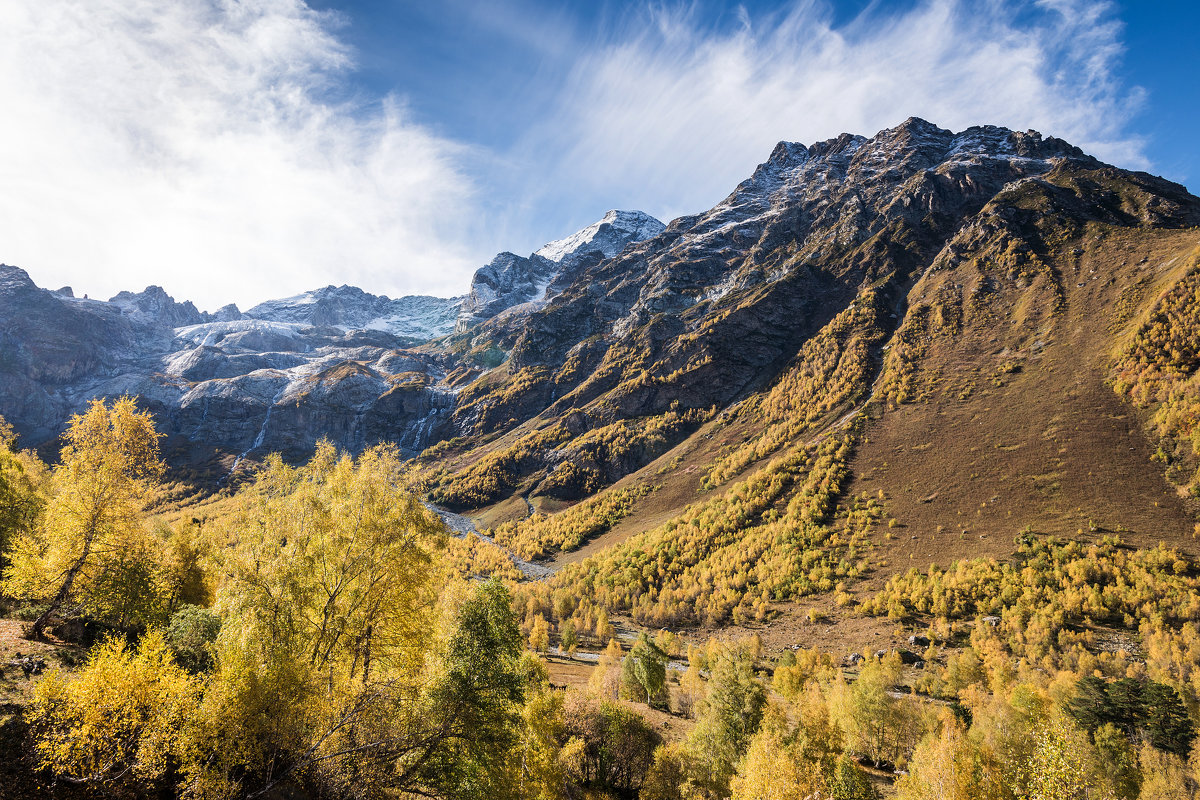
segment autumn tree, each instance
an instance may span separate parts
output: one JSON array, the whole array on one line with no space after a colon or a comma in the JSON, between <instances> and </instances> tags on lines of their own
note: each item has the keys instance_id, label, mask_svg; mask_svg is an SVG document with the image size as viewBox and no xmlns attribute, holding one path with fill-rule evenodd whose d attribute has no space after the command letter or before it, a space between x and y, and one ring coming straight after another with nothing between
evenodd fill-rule
<instances>
[{"instance_id":1,"label":"autumn tree","mask_svg":"<svg viewBox=\"0 0 1200 800\"><path fill-rule=\"evenodd\" d=\"M95 648L78 674L70 678L56 671L37 684L33 703L27 713L40 766L72 781L111 786L159 780L179 759L184 733L198 706L202 685L176 664L163 634L151 631L132 650L122 639L112 639Z\"/></svg>"},{"instance_id":2,"label":"autumn tree","mask_svg":"<svg viewBox=\"0 0 1200 800\"><path fill-rule=\"evenodd\" d=\"M543 653L549 649L549 624L543 615L539 614L534 618L528 640L529 647L536 652Z\"/></svg>"},{"instance_id":3,"label":"autumn tree","mask_svg":"<svg viewBox=\"0 0 1200 800\"><path fill-rule=\"evenodd\" d=\"M866 659L856 680L848 684L840 681L835 684L831 703L837 723L847 735L847 748L879 763L886 761L894 763L912 743L912 711L908 705L890 694L900 679L901 664L898 655L891 654L881 659Z\"/></svg>"},{"instance_id":4,"label":"autumn tree","mask_svg":"<svg viewBox=\"0 0 1200 800\"><path fill-rule=\"evenodd\" d=\"M923 800L928 797L949 800L971 800L991 798L976 767L976 756L963 725L955 719L945 719L938 733L928 736L917 746L911 759L908 772L897 784L897 795L902 800Z\"/></svg>"},{"instance_id":5,"label":"autumn tree","mask_svg":"<svg viewBox=\"0 0 1200 800\"><path fill-rule=\"evenodd\" d=\"M0 575L8 563L9 550L18 536L34 527L45 504L43 492L46 468L32 453L18 452L14 449L15 435L11 427L0 416Z\"/></svg>"},{"instance_id":6,"label":"autumn tree","mask_svg":"<svg viewBox=\"0 0 1200 800\"><path fill-rule=\"evenodd\" d=\"M693 717L696 709L702 702L706 695L706 685L701 674L702 650L689 644L688 649L688 657L689 665L680 681L679 701L680 713L689 718Z\"/></svg>"},{"instance_id":7,"label":"autumn tree","mask_svg":"<svg viewBox=\"0 0 1200 800\"><path fill-rule=\"evenodd\" d=\"M259 786L259 792L300 774L338 786L350 776L362 781L412 782L420 773L411 765L398 776L390 766L413 752L425 753L451 735L421 697L438 627L435 603L443 582L436 555L445 534L439 520L406 491L400 459L393 447L374 447L353 460L324 441L306 466L290 468L275 455L222 526L229 543L221 566L226 575L215 604L224 621L215 645L215 671L204 701L191 781L196 795L224 793L232 783Z\"/></svg>"},{"instance_id":8,"label":"autumn tree","mask_svg":"<svg viewBox=\"0 0 1200 800\"><path fill-rule=\"evenodd\" d=\"M229 576L218 598L217 609L243 629L257 631L262 641L286 648L333 683L346 679L368 684L376 670L410 673L419 668L419 655L429 643L429 621L439 583L435 554L445 535L440 521L405 490L399 456L392 447L375 447L352 459L323 440L307 466L293 469L275 455L244 499L243 508L225 523L236 543L223 564Z\"/></svg>"},{"instance_id":9,"label":"autumn tree","mask_svg":"<svg viewBox=\"0 0 1200 800\"><path fill-rule=\"evenodd\" d=\"M67 602L79 595L109 612L116 608L124 622L135 609L129 607L132 592L142 593L148 567L145 561L143 512L150 493L164 468L158 458L158 437L149 412L139 412L131 398L123 397L109 406L102 400L93 401L85 413L72 417L57 466L53 470L50 496L41 526L18 538L6 576L5 591L13 595L46 600L47 607L31 626L31 638L42 638L49 619Z\"/></svg>"},{"instance_id":10,"label":"autumn tree","mask_svg":"<svg viewBox=\"0 0 1200 800\"><path fill-rule=\"evenodd\" d=\"M823 764L818 761L801 757L796 751L798 742L792 735L782 709L769 708L760 729L750 740L745 756L738 768L738 773L731 781L731 800L758 800L762 798L775 798L820 796L826 787L822 772Z\"/></svg>"}]
</instances>

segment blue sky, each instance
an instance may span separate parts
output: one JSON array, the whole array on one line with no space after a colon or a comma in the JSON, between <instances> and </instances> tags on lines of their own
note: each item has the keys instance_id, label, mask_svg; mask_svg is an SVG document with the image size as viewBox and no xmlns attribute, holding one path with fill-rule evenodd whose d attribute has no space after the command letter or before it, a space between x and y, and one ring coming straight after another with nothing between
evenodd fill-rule
<instances>
[{"instance_id":1,"label":"blue sky","mask_svg":"<svg viewBox=\"0 0 1200 800\"><path fill-rule=\"evenodd\" d=\"M847 131L869 135L915 114L952 129L988 122L1058 135L1115 164L1152 171L1195 188L1200 184L1197 3L1086 0L863 0L731 3L329 0L0 0L0 101L9 112L0 132L1 217L7 230L0 261L25 266L42 285L70 284L97 297L154 283L210 309L234 300L242 306L330 283L352 283L379 293L461 294L474 269L502 248L527 253L598 218L609 208L639 208L665 220L715 204L783 139L811 142Z\"/></svg>"}]
</instances>

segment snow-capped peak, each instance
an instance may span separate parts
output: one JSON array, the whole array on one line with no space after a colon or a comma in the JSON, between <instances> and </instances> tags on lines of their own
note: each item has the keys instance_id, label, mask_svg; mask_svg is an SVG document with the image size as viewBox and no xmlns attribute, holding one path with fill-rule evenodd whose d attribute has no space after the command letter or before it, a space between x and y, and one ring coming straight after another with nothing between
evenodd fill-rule
<instances>
[{"instance_id":1,"label":"snow-capped peak","mask_svg":"<svg viewBox=\"0 0 1200 800\"><path fill-rule=\"evenodd\" d=\"M657 219L641 211L610 210L598 221L565 238L548 243L534 253L539 256L555 263L560 263L569 256L582 250L601 250L607 259L613 257L632 241L641 241L656 235L665 229L665 225Z\"/></svg>"}]
</instances>

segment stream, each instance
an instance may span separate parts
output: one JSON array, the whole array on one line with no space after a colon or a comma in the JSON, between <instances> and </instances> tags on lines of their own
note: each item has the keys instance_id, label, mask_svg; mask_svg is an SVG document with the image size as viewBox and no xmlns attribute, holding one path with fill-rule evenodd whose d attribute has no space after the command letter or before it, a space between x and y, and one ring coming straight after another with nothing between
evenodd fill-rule
<instances>
[{"instance_id":1,"label":"stream","mask_svg":"<svg viewBox=\"0 0 1200 800\"><path fill-rule=\"evenodd\" d=\"M554 574L554 569L545 565L533 563L522 559L510 550L496 543L493 538L479 532L472 520L467 517L441 508L425 501L424 505L439 516L454 535L461 537L473 535L496 546L508 555L512 562L528 580L543 580Z\"/></svg>"}]
</instances>

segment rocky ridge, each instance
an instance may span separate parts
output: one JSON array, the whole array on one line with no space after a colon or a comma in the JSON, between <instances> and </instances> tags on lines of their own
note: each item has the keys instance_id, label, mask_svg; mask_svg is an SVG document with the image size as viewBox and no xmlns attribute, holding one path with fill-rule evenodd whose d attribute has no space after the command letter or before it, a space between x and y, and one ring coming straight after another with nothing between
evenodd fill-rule
<instances>
[{"instance_id":1,"label":"rocky ridge","mask_svg":"<svg viewBox=\"0 0 1200 800\"><path fill-rule=\"evenodd\" d=\"M501 253L475 273L455 327L455 333L462 333L512 308L532 303L531 311L569 285L580 268L587 263L614 257L631 244L658 235L665 227L658 219L639 211L611 210L600 220L565 238L548 243L527 257L518 256L510 252Z\"/></svg>"},{"instance_id":2,"label":"rocky ridge","mask_svg":"<svg viewBox=\"0 0 1200 800\"><path fill-rule=\"evenodd\" d=\"M1032 193L1068 231L1089 222L1146 229L1186 226L1200 221L1200 202L1181 187L1153 176L1113 169L1061 139L985 125L953 133L916 117L869 138L847 134L808 146L785 142L723 201L704 213L675 219L659 234L579 270L570 284L494 341L509 354L503 368L462 390L454 411L452 433L470 439L511 431L502 450L491 448L448 462L442 500L465 507L494 503L512 492L583 498L630 473L690 436L709 415L734 407L777 381L810 339L856 303L871 308L873 348L864 367L875 372L856 391L863 391L881 376L882 345L906 320L910 292L932 271L945 269L971 252L1001 243L1023 264L1003 281L1034 281L1030 265L1039 264L1067 233L1048 235L1038 229L1045 215L1020 208ZM1053 281L1053 267L1042 266L1039 281ZM475 483L485 472L505 479ZM990 277L981 292L1002 285Z\"/></svg>"},{"instance_id":3,"label":"rocky ridge","mask_svg":"<svg viewBox=\"0 0 1200 800\"><path fill-rule=\"evenodd\" d=\"M466 299L413 296L392 299L349 286L331 286L260 304L244 312L231 304L214 313L200 311L190 302L177 302L158 285L137 293L122 292L106 302L75 297L69 286L54 292L38 288L22 269L0 265L0 410L30 445L52 443L68 417L91 398L133 394L154 410L178 453L201 460L224 453L222 471L274 450L300 456L323 436L352 451L380 441L395 441L405 453L418 453L435 440L454 403L456 390L440 384L452 362L438 353L412 349L451 332ZM611 212L593 226L543 248L551 257L533 254L548 279L563 274L583 257L600 258L619 251L630 238L662 224L637 212Z\"/></svg>"},{"instance_id":4,"label":"rocky ridge","mask_svg":"<svg viewBox=\"0 0 1200 800\"><path fill-rule=\"evenodd\" d=\"M809 146L784 141L726 199L707 211L662 224L641 212L610 212L597 223L524 257L504 252L476 273L466 298L383 298L349 286L323 288L242 311L231 305L212 315L173 300L158 286L104 303L38 289L19 268L0 269L0 409L31 445L52 441L67 417L91 397L134 393L155 411L180 452L205 451L221 456L221 470L276 449L300 458L322 435L353 451L378 441L395 441L410 455L446 438L503 443L553 429L557 433L514 450L509 477L486 503L515 491L584 497L646 463L693 433L703 420L771 385L811 338L869 291L885 338L905 322L909 294L922 278L998 235L1012 239L1025 260L1049 246L1032 234L1014 199L1032 191L1055 199L1061 216L1136 226L1176 226L1196 217L1196 199L1169 181L1110 168L1060 139L984 125L955 133L915 118L868 138L847 134ZM492 443L442 463L449 481L484 455L504 455ZM1151 198L1137 205L1113 189L1063 189L1083 175L1091 186L1115 181Z\"/></svg>"}]
</instances>

